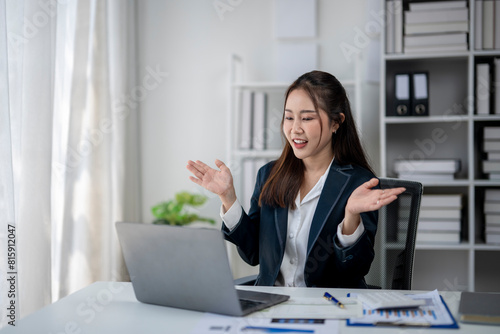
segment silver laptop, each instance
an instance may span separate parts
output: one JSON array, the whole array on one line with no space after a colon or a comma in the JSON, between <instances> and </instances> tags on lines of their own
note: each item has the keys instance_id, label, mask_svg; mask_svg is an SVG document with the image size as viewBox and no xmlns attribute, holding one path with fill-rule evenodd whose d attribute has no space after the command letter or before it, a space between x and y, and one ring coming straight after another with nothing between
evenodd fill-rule
<instances>
[{"instance_id":1,"label":"silver laptop","mask_svg":"<svg viewBox=\"0 0 500 334\"><path fill-rule=\"evenodd\" d=\"M290 296L251 291L236 290L230 268L222 232L215 229L194 228L174 226L135 223L117 222L116 226L120 243L136 297L140 302L205 312L215 313L234 316L243 316L248 314L288 300Z\"/></svg>"}]
</instances>

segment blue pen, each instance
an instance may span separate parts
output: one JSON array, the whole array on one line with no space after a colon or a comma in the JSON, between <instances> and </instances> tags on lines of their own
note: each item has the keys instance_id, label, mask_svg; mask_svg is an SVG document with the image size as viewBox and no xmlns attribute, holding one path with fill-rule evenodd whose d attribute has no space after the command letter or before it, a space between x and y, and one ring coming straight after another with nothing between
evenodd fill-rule
<instances>
[{"instance_id":1,"label":"blue pen","mask_svg":"<svg viewBox=\"0 0 500 334\"><path fill-rule=\"evenodd\" d=\"M341 308L344 308L344 305L334 297L327 292L325 292L323 297L328 300L333 302L335 304Z\"/></svg>"},{"instance_id":2,"label":"blue pen","mask_svg":"<svg viewBox=\"0 0 500 334\"><path fill-rule=\"evenodd\" d=\"M255 331L263 333L312 333L316 332L314 330L298 329L278 328L269 327L265 327L247 326L242 329L243 333L248 331L252 332Z\"/></svg>"}]
</instances>

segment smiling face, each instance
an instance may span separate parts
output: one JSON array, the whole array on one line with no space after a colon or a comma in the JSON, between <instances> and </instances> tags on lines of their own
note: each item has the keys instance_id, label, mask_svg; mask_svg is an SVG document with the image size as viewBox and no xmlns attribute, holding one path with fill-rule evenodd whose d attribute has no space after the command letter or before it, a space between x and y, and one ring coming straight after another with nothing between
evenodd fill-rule
<instances>
[{"instance_id":1,"label":"smiling face","mask_svg":"<svg viewBox=\"0 0 500 334\"><path fill-rule=\"evenodd\" d=\"M307 92L302 89L297 89L290 92L286 101L285 106L283 125L283 132L288 142L293 149L295 156L305 162L322 161L330 162L333 157L332 139L332 135L338 127L338 124L330 121L325 111L321 109L316 111L313 102Z\"/></svg>"}]
</instances>

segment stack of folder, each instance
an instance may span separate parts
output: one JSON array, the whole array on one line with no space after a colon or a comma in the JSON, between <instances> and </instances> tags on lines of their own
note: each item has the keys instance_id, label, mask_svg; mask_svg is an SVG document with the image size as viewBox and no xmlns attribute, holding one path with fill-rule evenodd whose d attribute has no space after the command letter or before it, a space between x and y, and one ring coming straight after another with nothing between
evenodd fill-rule
<instances>
[{"instance_id":1,"label":"stack of folder","mask_svg":"<svg viewBox=\"0 0 500 334\"><path fill-rule=\"evenodd\" d=\"M494 126L490 126L488 127L484 127L483 138L483 150L486 158L482 161L482 172L487 175L487 179L500 180L500 127Z\"/></svg>"},{"instance_id":2,"label":"stack of folder","mask_svg":"<svg viewBox=\"0 0 500 334\"><path fill-rule=\"evenodd\" d=\"M464 51L468 50L468 44L469 22L468 18L469 12L466 0L459 0L457 1L445 1L413 2L409 3L409 11L405 11L404 16L405 20L404 53L408 54L421 53L449 52Z\"/></svg>"},{"instance_id":3,"label":"stack of folder","mask_svg":"<svg viewBox=\"0 0 500 334\"><path fill-rule=\"evenodd\" d=\"M443 243L459 243L462 221L462 216L463 198L462 194L447 194L433 195L423 194L421 201L421 206L417 231L417 242L422 243L430 243L434 242Z\"/></svg>"},{"instance_id":4,"label":"stack of folder","mask_svg":"<svg viewBox=\"0 0 500 334\"><path fill-rule=\"evenodd\" d=\"M394 164L394 170L398 178L402 179L418 181L423 183L428 182L436 182L451 181L455 179L455 175L460 169L460 160L454 159L431 159L427 160L396 160Z\"/></svg>"},{"instance_id":5,"label":"stack of folder","mask_svg":"<svg viewBox=\"0 0 500 334\"><path fill-rule=\"evenodd\" d=\"M500 244L500 189L491 189L485 189L485 201L484 205L485 221L485 239L487 244Z\"/></svg>"},{"instance_id":6,"label":"stack of folder","mask_svg":"<svg viewBox=\"0 0 500 334\"><path fill-rule=\"evenodd\" d=\"M426 194L422 196L419 217L419 221L417 227L417 236L416 241L419 243L459 243L462 223L463 194ZM404 224L400 224L403 228L398 228L398 242L405 242L407 233L407 228ZM405 217L409 216L410 206L399 206L399 217Z\"/></svg>"}]
</instances>

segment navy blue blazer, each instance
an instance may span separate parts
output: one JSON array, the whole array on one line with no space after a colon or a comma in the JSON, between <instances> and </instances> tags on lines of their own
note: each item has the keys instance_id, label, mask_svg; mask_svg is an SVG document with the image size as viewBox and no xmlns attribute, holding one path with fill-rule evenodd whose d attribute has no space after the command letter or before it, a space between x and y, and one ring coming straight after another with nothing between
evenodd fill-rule
<instances>
[{"instance_id":1,"label":"navy blue blazer","mask_svg":"<svg viewBox=\"0 0 500 334\"><path fill-rule=\"evenodd\" d=\"M307 257L304 274L306 285L310 287L320 287L367 288L364 277L368 272L374 257L374 243L378 219L378 211L367 212L361 214L365 230L361 236L353 245L343 248L336 237L338 225L344 218L347 201L352 192L360 185L374 177L372 173L363 168L353 165L338 165L334 159L320 196L310 229L307 251ZM223 223L222 230L227 240L235 244L242 259L249 264L254 266L260 264L259 273L255 285L273 286L278 276L284 255L287 231L288 208L274 207L266 205L258 206L258 199L262 188L269 175L274 162L270 162L261 168L258 173L254 192L251 199L251 207L248 214L244 212L235 228L231 232Z\"/></svg>"}]
</instances>

